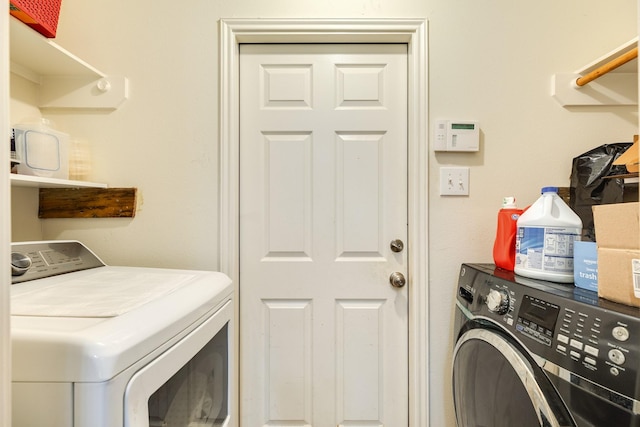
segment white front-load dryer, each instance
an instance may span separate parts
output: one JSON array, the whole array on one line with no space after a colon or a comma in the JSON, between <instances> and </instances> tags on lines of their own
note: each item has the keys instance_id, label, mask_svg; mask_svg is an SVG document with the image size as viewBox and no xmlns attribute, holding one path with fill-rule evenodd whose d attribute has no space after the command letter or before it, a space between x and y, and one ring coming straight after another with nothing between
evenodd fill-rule
<instances>
[{"instance_id":1,"label":"white front-load dryer","mask_svg":"<svg viewBox=\"0 0 640 427\"><path fill-rule=\"evenodd\" d=\"M152 268L107 266L88 248L76 241L21 242L12 244L12 265L14 273L11 292L12 377L13 427L32 427L38 425L64 427L235 426L233 402L233 290L229 277L217 272Z\"/></svg>"}]
</instances>

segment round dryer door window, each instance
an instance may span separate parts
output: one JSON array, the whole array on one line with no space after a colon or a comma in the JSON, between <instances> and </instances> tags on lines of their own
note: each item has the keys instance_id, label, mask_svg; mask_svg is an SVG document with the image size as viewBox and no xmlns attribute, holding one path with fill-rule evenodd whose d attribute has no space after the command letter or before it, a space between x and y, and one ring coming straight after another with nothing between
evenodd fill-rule
<instances>
[{"instance_id":1,"label":"round dryer door window","mask_svg":"<svg viewBox=\"0 0 640 427\"><path fill-rule=\"evenodd\" d=\"M538 427L575 426L567 409L556 391L542 370L514 344L509 342L507 337L494 330L478 328L468 330L459 338L454 351L453 384L454 402L458 427Z\"/></svg>"}]
</instances>

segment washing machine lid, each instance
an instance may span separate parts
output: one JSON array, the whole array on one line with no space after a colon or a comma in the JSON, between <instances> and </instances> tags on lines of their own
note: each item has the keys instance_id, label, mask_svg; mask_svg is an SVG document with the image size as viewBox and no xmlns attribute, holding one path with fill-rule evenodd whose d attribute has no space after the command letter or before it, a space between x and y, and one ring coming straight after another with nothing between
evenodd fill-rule
<instances>
[{"instance_id":1,"label":"washing machine lid","mask_svg":"<svg viewBox=\"0 0 640 427\"><path fill-rule=\"evenodd\" d=\"M226 275L216 272L134 267L99 266L99 267L11 285L13 381L64 382L98 382L107 381L148 354L168 345L173 338L197 326L232 297L232 282Z\"/></svg>"}]
</instances>

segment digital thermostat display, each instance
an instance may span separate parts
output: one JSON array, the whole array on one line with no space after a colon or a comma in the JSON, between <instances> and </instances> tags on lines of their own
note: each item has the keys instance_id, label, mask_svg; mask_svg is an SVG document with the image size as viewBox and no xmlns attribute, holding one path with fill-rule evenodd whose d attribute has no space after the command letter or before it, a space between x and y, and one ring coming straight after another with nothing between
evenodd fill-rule
<instances>
[{"instance_id":1,"label":"digital thermostat display","mask_svg":"<svg viewBox=\"0 0 640 427\"><path fill-rule=\"evenodd\" d=\"M463 130L461 129L468 130L474 130L475 128L475 124L466 123L462 124L458 123L452 123L451 125L451 129L454 130Z\"/></svg>"},{"instance_id":2,"label":"digital thermostat display","mask_svg":"<svg viewBox=\"0 0 640 427\"><path fill-rule=\"evenodd\" d=\"M477 121L465 120L436 120L435 124L436 126L434 144L434 151L451 151L468 152L479 151L479 127Z\"/></svg>"}]
</instances>

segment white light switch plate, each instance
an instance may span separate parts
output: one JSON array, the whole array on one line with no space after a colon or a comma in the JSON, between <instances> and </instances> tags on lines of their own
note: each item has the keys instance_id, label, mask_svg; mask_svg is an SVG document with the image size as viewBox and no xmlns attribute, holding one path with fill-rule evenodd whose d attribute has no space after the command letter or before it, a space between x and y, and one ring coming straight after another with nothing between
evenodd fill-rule
<instances>
[{"instance_id":1,"label":"white light switch plate","mask_svg":"<svg viewBox=\"0 0 640 427\"><path fill-rule=\"evenodd\" d=\"M440 195L442 196L446 195L461 196L469 195L469 167L440 167Z\"/></svg>"}]
</instances>

